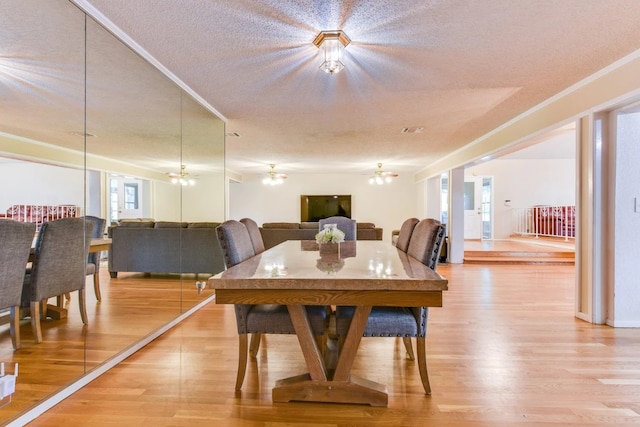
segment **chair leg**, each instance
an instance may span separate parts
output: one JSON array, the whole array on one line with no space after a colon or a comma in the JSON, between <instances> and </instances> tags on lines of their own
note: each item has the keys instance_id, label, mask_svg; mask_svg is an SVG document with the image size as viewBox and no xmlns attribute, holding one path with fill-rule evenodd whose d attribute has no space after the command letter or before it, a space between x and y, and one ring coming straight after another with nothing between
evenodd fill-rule
<instances>
[{"instance_id":1,"label":"chair leg","mask_svg":"<svg viewBox=\"0 0 640 427\"><path fill-rule=\"evenodd\" d=\"M235 390L238 391L241 389L244 379L246 370L248 349L248 337L246 333L244 334L239 334L239 353L238 362L237 377L236 381Z\"/></svg>"},{"instance_id":2,"label":"chair leg","mask_svg":"<svg viewBox=\"0 0 640 427\"><path fill-rule=\"evenodd\" d=\"M431 390L428 375L427 365L426 358L426 337L418 337L417 342L418 364L420 375L425 392L427 395L431 395Z\"/></svg>"},{"instance_id":3,"label":"chair leg","mask_svg":"<svg viewBox=\"0 0 640 427\"><path fill-rule=\"evenodd\" d=\"M411 337L403 337L403 341L409 360L415 360L415 356L413 350L411 339Z\"/></svg>"},{"instance_id":4,"label":"chair leg","mask_svg":"<svg viewBox=\"0 0 640 427\"><path fill-rule=\"evenodd\" d=\"M100 287L99 274L97 271L93 276L94 290L97 301L101 301L101 294Z\"/></svg>"},{"instance_id":5,"label":"chair leg","mask_svg":"<svg viewBox=\"0 0 640 427\"><path fill-rule=\"evenodd\" d=\"M14 307L10 307L10 334L14 350L18 350L20 347L20 335L19 322L20 318L19 313L20 309L19 305Z\"/></svg>"},{"instance_id":6,"label":"chair leg","mask_svg":"<svg viewBox=\"0 0 640 427\"><path fill-rule=\"evenodd\" d=\"M260 346L261 338L261 334L259 333L254 333L251 335L251 339L249 349L249 353L252 358L256 358Z\"/></svg>"},{"instance_id":7,"label":"chair leg","mask_svg":"<svg viewBox=\"0 0 640 427\"><path fill-rule=\"evenodd\" d=\"M31 322L34 339L36 344L40 343L42 340L42 335L40 321L40 307L41 301L30 301L31 318Z\"/></svg>"},{"instance_id":8,"label":"chair leg","mask_svg":"<svg viewBox=\"0 0 640 427\"><path fill-rule=\"evenodd\" d=\"M81 318L84 325L88 325L88 320L86 310L86 288L83 288L78 290L79 302L79 306Z\"/></svg>"}]
</instances>

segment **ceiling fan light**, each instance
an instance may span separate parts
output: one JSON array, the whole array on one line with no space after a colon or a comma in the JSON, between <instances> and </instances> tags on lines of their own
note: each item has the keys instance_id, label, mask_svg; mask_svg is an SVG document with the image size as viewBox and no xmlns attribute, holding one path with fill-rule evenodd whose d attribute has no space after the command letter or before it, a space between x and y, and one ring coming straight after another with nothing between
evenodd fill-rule
<instances>
[{"instance_id":1,"label":"ceiling fan light","mask_svg":"<svg viewBox=\"0 0 640 427\"><path fill-rule=\"evenodd\" d=\"M385 180L386 183L391 183L392 181L392 177L390 176L386 176L384 180Z\"/></svg>"},{"instance_id":2,"label":"ceiling fan light","mask_svg":"<svg viewBox=\"0 0 640 427\"><path fill-rule=\"evenodd\" d=\"M384 181L380 176L376 176L375 178L375 182L379 185L381 185L385 182Z\"/></svg>"},{"instance_id":3,"label":"ceiling fan light","mask_svg":"<svg viewBox=\"0 0 640 427\"><path fill-rule=\"evenodd\" d=\"M370 185L371 184L375 184L375 179L374 177L370 177L368 181Z\"/></svg>"}]
</instances>

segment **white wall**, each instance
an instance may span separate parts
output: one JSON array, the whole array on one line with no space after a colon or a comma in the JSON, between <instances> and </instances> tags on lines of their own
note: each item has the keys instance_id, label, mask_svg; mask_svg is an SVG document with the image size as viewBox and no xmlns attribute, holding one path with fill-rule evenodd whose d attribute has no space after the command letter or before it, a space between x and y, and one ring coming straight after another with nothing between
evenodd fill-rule
<instances>
[{"instance_id":1,"label":"white wall","mask_svg":"<svg viewBox=\"0 0 640 427\"><path fill-rule=\"evenodd\" d=\"M7 160L3 160L0 164L0 180L1 184L0 197L0 212L5 212L11 205L18 204L56 205L68 204L84 207L84 172L80 170L37 163Z\"/></svg>"},{"instance_id":2,"label":"white wall","mask_svg":"<svg viewBox=\"0 0 640 427\"><path fill-rule=\"evenodd\" d=\"M308 195L343 194L352 196L352 217L360 222L372 222L383 229L383 240L390 241L391 231L399 228L405 219L414 216L419 217L416 198L416 185L413 181L413 177L400 175L392 184L378 185L370 185L367 181L369 176L358 174L333 174L329 175L311 174L290 174L283 184L278 186L266 186L261 183L263 176L245 176L243 183L230 183L229 188L229 219L252 218L260 225L265 222L300 222L300 195Z\"/></svg>"},{"instance_id":3,"label":"white wall","mask_svg":"<svg viewBox=\"0 0 640 427\"><path fill-rule=\"evenodd\" d=\"M465 175L494 176L494 239L505 239L509 237L511 229L512 208L524 208L536 205L575 205L575 159L498 159L465 169ZM505 200L511 200L511 207L505 206Z\"/></svg>"}]
</instances>

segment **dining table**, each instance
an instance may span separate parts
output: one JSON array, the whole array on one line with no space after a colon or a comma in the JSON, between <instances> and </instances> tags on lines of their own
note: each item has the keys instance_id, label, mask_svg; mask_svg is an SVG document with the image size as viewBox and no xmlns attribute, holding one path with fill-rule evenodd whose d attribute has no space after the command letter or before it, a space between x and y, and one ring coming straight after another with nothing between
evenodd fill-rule
<instances>
[{"instance_id":1,"label":"dining table","mask_svg":"<svg viewBox=\"0 0 640 427\"><path fill-rule=\"evenodd\" d=\"M351 372L372 306L441 307L448 280L391 244L383 241L346 241L341 243L337 254L320 255L318 244L314 241L287 240L208 279L209 286L215 290L215 303L220 304L282 304L287 306L308 369L306 373L277 381L272 391L272 402L306 401L319 402L367 404L373 406L388 406L388 391L385 385L352 374ZM324 353L315 341L304 305L354 306L355 310L343 345L334 348L335 354Z\"/></svg>"}]
</instances>

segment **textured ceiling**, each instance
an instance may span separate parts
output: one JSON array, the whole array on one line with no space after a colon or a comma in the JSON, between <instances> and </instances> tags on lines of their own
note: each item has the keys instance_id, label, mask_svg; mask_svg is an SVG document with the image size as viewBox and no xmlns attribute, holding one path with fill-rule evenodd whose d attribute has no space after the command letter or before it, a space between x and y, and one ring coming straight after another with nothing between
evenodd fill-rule
<instances>
[{"instance_id":1,"label":"textured ceiling","mask_svg":"<svg viewBox=\"0 0 640 427\"><path fill-rule=\"evenodd\" d=\"M227 138L227 169L244 174L265 172L269 163L275 163L280 172L309 172L332 170L359 173L371 171L379 161L389 170L412 174L640 47L640 0L543 0L427 1L229 0L84 0L75 2L86 8L94 8L136 42L227 119L226 131L238 133L240 137ZM352 40L346 51L345 70L335 76L321 73L319 51L311 42L320 30L343 29ZM421 133L401 133L403 127L424 127Z\"/></svg>"}]
</instances>

